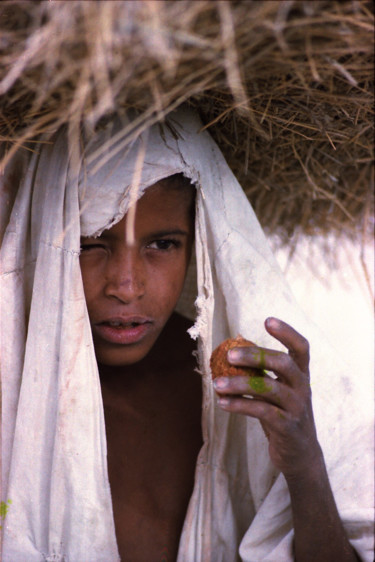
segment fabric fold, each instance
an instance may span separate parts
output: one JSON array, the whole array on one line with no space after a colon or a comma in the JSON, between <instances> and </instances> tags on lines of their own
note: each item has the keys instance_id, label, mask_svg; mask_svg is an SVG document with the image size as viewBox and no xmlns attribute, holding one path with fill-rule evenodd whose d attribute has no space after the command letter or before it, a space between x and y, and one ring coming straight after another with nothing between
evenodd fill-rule
<instances>
[{"instance_id":1,"label":"fabric fold","mask_svg":"<svg viewBox=\"0 0 375 562\"><path fill-rule=\"evenodd\" d=\"M292 561L293 532L287 484L269 460L267 440L258 422L224 412L216 406L209 365L210 352L221 340L240 334L265 347L281 347L266 333L263 323L267 316L278 316L292 325L310 341L312 358L311 381L317 429L338 507L350 540L366 562L372 560L373 485L370 478L373 452L372 421L360 409L356 384L349 370L324 338L299 309L268 246L267 240L242 190L207 131L199 132L202 125L194 112L182 108L168 117L167 123L154 126L125 149L122 136L123 120L117 117L85 142L79 170L74 170L64 130L44 144L39 155L33 156L20 186L1 249L1 362L3 405L3 501L12 501L3 524L3 562L70 561L110 562L118 559L106 462L106 440L99 378L79 267L80 236L95 236L121 219L127 211L130 202L156 181L179 172L191 179L197 190L196 237L197 286L196 321L189 334L198 340L199 369L203 387L202 424L204 443L197 461L195 484L180 541L178 562ZM136 167L141 147L145 154L139 176Z\"/></svg>"}]
</instances>

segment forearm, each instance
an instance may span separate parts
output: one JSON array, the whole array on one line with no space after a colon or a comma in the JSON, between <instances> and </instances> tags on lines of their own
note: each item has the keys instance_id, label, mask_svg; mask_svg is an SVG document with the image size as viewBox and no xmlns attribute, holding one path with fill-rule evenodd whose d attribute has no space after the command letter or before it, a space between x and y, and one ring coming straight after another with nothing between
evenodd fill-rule
<instances>
[{"instance_id":1,"label":"forearm","mask_svg":"<svg viewBox=\"0 0 375 562\"><path fill-rule=\"evenodd\" d=\"M348 540L335 503L325 466L322 454L317 460L316 466L311 467L311 472L299 478L295 477L288 481L293 517L294 533L294 553L296 562L338 562L358 562L359 559Z\"/></svg>"},{"instance_id":2,"label":"forearm","mask_svg":"<svg viewBox=\"0 0 375 562\"><path fill-rule=\"evenodd\" d=\"M227 354L228 363L234 367L256 368L274 372L276 379L265 374L261 385L254 384L260 377L242 376L220 377L214 380L215 389L221 397L219 404L225 410L259 419L268 438L270 459L274 465L285 477L290 493L295 536L294 551L296 562L358 562L359 558L350 544L339 516L330 485L321 449L317 439L312 406L309 372L309 345L307 340L289 325L278 319L271 317L265 321L266 331L286 347L290 353L250 345L231 348Z\"/></svg>"}]
</instances>

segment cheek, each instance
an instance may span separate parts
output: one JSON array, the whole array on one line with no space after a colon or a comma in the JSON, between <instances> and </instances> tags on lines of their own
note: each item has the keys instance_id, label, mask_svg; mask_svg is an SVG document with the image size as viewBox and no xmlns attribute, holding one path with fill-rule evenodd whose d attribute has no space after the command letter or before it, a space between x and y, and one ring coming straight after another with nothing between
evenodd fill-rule
<instances>
[{"instance_id":1,"label":"cheek","mask_svg":"<svg viewBox=\"0 0 375 562\"><path fill-rule=\"evenodd\" d=\"M179 260L174 263L172 267L168 267L166 271L154 273L150 275L150 279L153 279L151 286L154 294L153 298L156 306L159 306L170 311L173 311L182 291L184 284L186 273L186 260Z\"/></svg>"},{"instance_id":2,"label":"cheek","mask_svg":"<svg viewBox=\"0 0 375 562\"><path fill-rule=\"evenodd\" d=\"M96 279L98 278L98 274L95 268L91 266L88 262L88 260L84 259L80 260L81 274L84 292L86 301L89 306L90 301L94 298L96 293L98 289Z\"/></svg>"}]
</instances>

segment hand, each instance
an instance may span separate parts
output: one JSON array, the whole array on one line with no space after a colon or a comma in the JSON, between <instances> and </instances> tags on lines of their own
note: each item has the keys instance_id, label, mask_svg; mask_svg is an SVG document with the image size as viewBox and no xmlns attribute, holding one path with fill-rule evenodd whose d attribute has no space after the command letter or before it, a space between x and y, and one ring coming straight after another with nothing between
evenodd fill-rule
<instances>
[{"instance_id":1,"label":"hand","mask_svg":"<svg viewBox=\"0 0 375 562\"><path fill-rule=\"evenodd\" d=\"M269 451L271 460L287 479L297 477L321 465L322 453L317 439L312 407L309 379L309 345L306 339L287 324L275 318L268 318L265 323L266 330L290 351L286 353L257 347L248 347L234 348L228 352L228 360L233 366L258 367L272 372L278 377L274 379L267 375L258 377L237 376L233 377L221 377L214 380L214 387L219 396L219 406L227 411L242 414L259 419L269 441Z\"/></svg>"}]
</instances>

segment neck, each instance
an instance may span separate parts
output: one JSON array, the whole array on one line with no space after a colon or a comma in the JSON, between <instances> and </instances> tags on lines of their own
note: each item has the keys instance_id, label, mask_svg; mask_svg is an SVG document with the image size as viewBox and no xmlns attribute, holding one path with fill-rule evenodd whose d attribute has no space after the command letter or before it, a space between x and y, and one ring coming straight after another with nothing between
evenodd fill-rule
<instances>
[{"instance_id":1,"label":"neck","mask_svg":"<svg viewBox=\"0 0 375 562\"><path fill-rule=\"evenodd\" d=\"M182 363L191 359L192 353L195 347L194 343L186 332L192 323L177 313L173 313L164 328L155 344L148 354L139 362L129 365L108 365L98 364L99 372L102 385L106 384L126 386L132 386L138 383L142 383L169 372L171 368L175 371L177 366Z\"/></svg>"}]
</instances>

